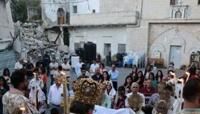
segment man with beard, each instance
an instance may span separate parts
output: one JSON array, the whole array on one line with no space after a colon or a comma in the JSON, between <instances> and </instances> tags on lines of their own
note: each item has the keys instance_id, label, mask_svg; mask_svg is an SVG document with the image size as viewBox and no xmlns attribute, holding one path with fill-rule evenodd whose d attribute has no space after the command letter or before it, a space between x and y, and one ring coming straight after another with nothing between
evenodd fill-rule
<instances>
[{"instance_id":1,"label":"man with beard","mask_svg":"<svg viewBox=\"0 0 200 114\"><path fill-rule=\"evenodd\" d=\"M26 91L27 87L27 82L25 78L25 74L23 70L18 70L14 72L13 73L11 77L11 83L13 87L11 87L9 91L3 96L3 101L2 99L3 105L3 114L39 114L39 113L36 108L36 107L32 105L29 99L24 96L24 92Z\"/></svg>"}]
</instances>

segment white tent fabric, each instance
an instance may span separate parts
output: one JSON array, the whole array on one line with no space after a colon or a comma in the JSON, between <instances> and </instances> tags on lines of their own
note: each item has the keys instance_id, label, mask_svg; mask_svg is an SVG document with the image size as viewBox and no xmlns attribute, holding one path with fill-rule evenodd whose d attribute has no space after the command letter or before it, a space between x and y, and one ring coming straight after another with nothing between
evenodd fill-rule
<instances>
[{"instance_id":1,"label":"white tent fabric","mask_svg":"<svg viewBox=\"0 0 200 114\"><path fill-rule=\"evenodd\" d=\"M101 106L95 105L95 109L93 114L135 114L135 112L129 108L123 108L118 110L106 108Z\"/></svg>"}]
</instances>

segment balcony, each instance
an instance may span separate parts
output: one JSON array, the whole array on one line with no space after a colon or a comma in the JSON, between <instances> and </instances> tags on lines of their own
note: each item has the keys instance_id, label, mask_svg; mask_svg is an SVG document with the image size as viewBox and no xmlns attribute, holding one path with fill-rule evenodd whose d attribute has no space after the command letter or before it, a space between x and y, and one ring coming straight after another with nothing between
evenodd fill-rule
<instances>
[{"instance_id":1,"label":"balcony","mask_svg":"<svg viewBox=\"0 0 200 114\"><path fill-rule=\"evenodd\" d=\"M77 15L79 14L75 15L71 15L70 20L70 26L93 26L110 25L122 25L133 24L133 25L137 24L137 20L138 14L135 10L135 13L133 10L132 12L128 11L126 12L119 12L107 13L85 14Z\"/></svg>"}]
</instances>

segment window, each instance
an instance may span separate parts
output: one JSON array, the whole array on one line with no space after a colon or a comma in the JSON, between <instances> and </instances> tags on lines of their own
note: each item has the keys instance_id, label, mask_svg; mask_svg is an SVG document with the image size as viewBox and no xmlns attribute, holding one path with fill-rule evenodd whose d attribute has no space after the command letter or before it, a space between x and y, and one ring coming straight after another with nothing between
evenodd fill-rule
<instances>
[{"instance_id":1,"label":"window","mask_svg":"<svg viewBox=\"0 0 200 114\"><path fill-rule=\"evenodd\" d=\"M118 44L118 53L125 53L126 51L126 44Z\"/></svg>"},{"instance_id":2,"label":"window","mask_svg":"<svg viewBox=\"0 0 200 114\"><path fill-rule=\"evenodd\" d=\"M176 0L170 0L170 5L175 5L176 4Z\"/></svg>"},{"instance_id":3,"label":"window","mask_svg":"<svg viewBox=\"0 0 200 114\"><path fill-rule=\"evenodd\" d=\"M57 12L58 24L64 24L65 22L65 13L63 8L59 8Z\"/></svg>"},{"instance_id":4,"label":"window","mask_svg":"<svg viewBox=\"0 0 200 114\"><path fill-rule=\"evenodd\" d=\"M77 13L78 11L76 4L74 7L73 5L73 13Z\"/></svg>"},{"instance_id":5,"label":"window","mask_svg":"<svg viewBox=\"0 0 200 114\"><path fill-rule=\"evenodd\" d=\"M178 10L177 12L176 10L175 17L176 18L182 18L182 14L180 10Z\"/></svg>"},{"instance_id":6,"label":"window","mask_svg":"<svg viewBox=\"0 0 200 114\"><path fill-rule=\"evenodd\" d=\"M198 0L198 5L200 5L200 0Z\"/></svg>"},{"instance_id":7,"label":"window","mask_svg":"<svg viewBox=\"0 0 200 114\"><path fill-rule=\"evenodd\" d=\"M104 54L105 56L109 56L111 52L111 44L109 43L105 43L104 46Z\"/></svg>"}]
</instances>

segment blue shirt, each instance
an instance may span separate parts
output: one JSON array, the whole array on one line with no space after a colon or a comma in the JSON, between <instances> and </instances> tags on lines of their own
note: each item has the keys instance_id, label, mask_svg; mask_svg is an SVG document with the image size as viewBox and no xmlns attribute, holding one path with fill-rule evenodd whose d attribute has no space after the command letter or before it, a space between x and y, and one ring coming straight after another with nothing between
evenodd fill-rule
<instances>
[{"instance_id":1,"label":"blue shirt","mask_svg":"<svg viewBox=\"0 0 200 114\"><path fill-rule=\"evenodd\" d=\"M110 69L109 74L111 77L112 82L113 81L117 81L119 75L119 71L115 70L116 71L111 70Z\"/></svg>"}]
</instances>

